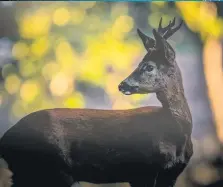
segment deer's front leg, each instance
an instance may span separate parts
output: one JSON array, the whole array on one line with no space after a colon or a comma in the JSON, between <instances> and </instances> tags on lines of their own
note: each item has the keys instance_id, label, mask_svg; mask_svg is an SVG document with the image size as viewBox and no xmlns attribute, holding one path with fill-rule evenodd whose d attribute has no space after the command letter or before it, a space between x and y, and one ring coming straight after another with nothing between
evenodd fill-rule
<instances>
[{"instance_id":1,"label":"deer's front leg","mask_svg":"<svg viewBox=\"0 0 223 187\"><path fill-rule=\"evenodd\" d=\"M163 177L159 177L157 180L157 182L155 186L153 187L174 187L174 186L176 182L177 177L172 177L168 176L168 173L167 176Z\"/></svg>"},{"instance_id":2,"label":"deer's front leg","mask_svg":"<svg viewBox=\"0 0 223 187\"><path fill-rule=\"evenodd\" d=\"M130 185L132 187L155 187L155 181L134 181L136 182L131 182Z\"/></svg>"},{"instance_id":3,"label":"deer's front leg","mask_svg":"<svg viewBox=\"0 0 223 187\"><path fill-rule=\"evenodd\" d=\"M177 179L184 169L185 168L185 164L178 164L178 165L170 169L166 169L160 172L159 173L156 180L156 184L155 187L173 187L175 184Z\"/></svg>"},{"instance_id":4,"label":"deer's front leg","mask_svg":"<svg viewBox=\"0 0 223 187\"><path fill-rule=\"evenodd\" d=\"M148 176L150 177L145 179L141 179L134 181L130 182L130 186L133 187L156 187L156 185L158 173L154 176Z\"/></svg>"}]
</instances>

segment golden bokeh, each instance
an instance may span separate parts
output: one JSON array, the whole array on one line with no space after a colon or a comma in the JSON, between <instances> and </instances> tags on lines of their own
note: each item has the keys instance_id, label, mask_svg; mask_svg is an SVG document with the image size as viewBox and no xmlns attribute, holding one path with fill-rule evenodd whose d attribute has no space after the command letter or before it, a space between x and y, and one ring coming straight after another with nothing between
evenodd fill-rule
<instances>
[{"instance_id":1,"label":"golden bokeh","mask_svg":"<svg viewBox=\"0 0 223 187\"><path fill-rule=\"evenodd\" d=\"M14 74L10 74L9 77L8 75L5 81L5 88L8 92L10 94L14 94L18 92L16 91L18 91L20 87L21 81L18 76Z\"/></svg>"},{"instance_id":2,"label":"golden bokeh","mask_svg":"<svg viewBox=\"0 0 223 187\"><path fill-rule=\"evenodd\" d=\"M76 82L83 82L103 89L110 100L112 109L124 109L137 107L148 96L142 95L123 96L118 90L117 85L132 72L135 67L140 61L145 53L145 50L136 33L136 24L134 19L130 13L131 11L127 2L121 2L109 4L109 10L105 2L100 2L90 1L88 2L64 2L50 3L44 2L40 3L36 2L34 6L23 7L23 11L17 12L15 19L17 22L20 39L14 42L12 49L12 55L17 60L16 65L8 64L4 65L2 69L2 74L5 79L4 84L4 89L11 97L15 97L12 107L12 116L18 118L32 111L53 107L64 107L73 108L86 106L84 94L76 89ZM157 27L159 19L162 15L164 25L168 24L169 20L178 15L177 12L181 15L188 27L193 31L200 34L199 35L206 46L210 36L214 40L219 40L223 35L223 20L217 16L217 8L215 4L211 2L176 2L176 8L168 9L168 2L151 2L148 17L148 24L152 27ZM1 93L1 103L5 100ZM218 110L214 103L213 110ZM215 113L215 118L218 118L219 114ZM210 70L205 72L210 75ZM204 59L210 59L206 55Z\"/></svg>"},{"instance_id":3,"label":"golden bokeh","mask_svg":"<svg viewBox=\"0 0 223 187\"><path fill-rule=\"evenodd\" d=\"M218 38L222 36L223 34L223 21L222 19L217 17L217 9L215 4L210 2L177 2L176 4L179 9L181 12L183 17L189 28L193 31L198 32L201 34L201 38L204 40L208 37L210 36Z\"/></svg>"},{"instance_id":4,"label":"golden bokeh","mask_svg":"<svg viewBox=\"0 0 223 187\"><path fill-rule=\"evenodd\" d=\"M33 81L27 81L23 83L20 89L20 94L21 98L23 101L28 103L33 101L37 96L39 93L39 84L37 82Z\"/></svg>"},{"instance_id":5,"label":"golden bokeh","mask_svg":"<svg viewBox=\"0 0 223 187\"><path fill-rule=\"evenodd\" d=\"M223 143L223 127L222 129L223 117L222 119L223 114L221 109L223 102L221 94L223 89L223 83L222 60L222 48L219 42L223 35L223 19L217 16L217 8L215 4L211 2L176 2L177 6L181 12L184 19L190 29L195 32L199 33L201 38L204 42L204 52L203 56L204 60L204 71L207 84L209 97L213 115L216 125L216 132L219 138Z\"/></svg>"},{"instance_id":6,"label":"golden bokeh","mask_svg":"<svg viewBox=\"0 0 223 187\"><path fill-rule=\"evenodd\" d=\"M69 21L71 17L71 15L68 9L66 8L61 8L63 7L56 9L54 13L53 14L53 23L59 26L63 26L67 24Z\"/></svg>"},{"instance_id":7,"label":"golden bokeh","mask_svg":"<svg viewBox=\"0 0 223 187\"><path fill-rule=\"evenodd\" d=\"M34 39L40 36L42 36L48 34L50 30L51 26L51 22L52 22L50 13L44 9L40 9L35 12L31 13L30 12L23 15L22 14L18 24L21 36L22 37L28 39Z\"/></svg>"}]
</instances>

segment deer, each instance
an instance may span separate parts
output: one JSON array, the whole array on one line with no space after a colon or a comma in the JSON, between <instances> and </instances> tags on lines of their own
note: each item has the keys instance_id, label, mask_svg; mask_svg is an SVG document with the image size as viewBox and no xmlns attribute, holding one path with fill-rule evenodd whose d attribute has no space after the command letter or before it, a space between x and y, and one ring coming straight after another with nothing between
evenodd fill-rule
<instances>
[{"instance_id":1,"label":"deer","mask_svg":"<svg viewBox=\"0 0 223 187\"><path fill-rule=\"evenodd\" d=\"M184 92L181 72L176 62L176 57L175 52L167 40L181 27L183 21L175 28L175 18L165 27L162 26L162 17L159 23L158 29L153 29L154 39L148 36L138 29L137 32L147 52L140 63L133 72L118 85L119 92L126 95L155 93L162 106L148 106L132 109L122 110L67 108L59 108L40 110L27 115L21 119L4 134L0 141L0 152L3 158L8 164L10 169L13 173L13 179L14 187L26 187L30 186L35 187L39 186L46 187L52 186L57 187L67 187L80 182L87 182L96 184L128 182L133 187L173 187L178 177L184 170L193 154L193 145L191 140L192 126L192 118L189 107Z\"/></svg>"}]
</instances>

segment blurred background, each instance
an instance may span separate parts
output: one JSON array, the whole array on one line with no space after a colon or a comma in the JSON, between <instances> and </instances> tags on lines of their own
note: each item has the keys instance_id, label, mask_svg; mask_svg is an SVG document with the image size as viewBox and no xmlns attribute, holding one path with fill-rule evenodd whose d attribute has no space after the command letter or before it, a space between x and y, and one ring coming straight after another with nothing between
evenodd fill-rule
<instances>
[{"instance_id":1,"label":"blurred background","mask_svg":"<svg viewBox=\"0 0 223 187\"><path fill-rule=\"evenodd\" d=\"M142 59L146 52L135 30L139 28L145 33L152 36L152 28L157 28L161 15L165 26L175 17L179 20L184 19L184 25L169 41L176 51L177 57L177 62L181 69L184 83L185 92L193 117L193 139L195 152L191 163L178 180L176 186L205 186L219 183L223 177L221 158L221 142L223 142L223 116L221 110L223 102L222 46L223 26L223 3L218 2L86 2L15 2L1 1L0 6L0 136L24 116L34 111L49 108L56 108L60 107L75 108L126 109L149 105L160 105L154 94L125 96L118 91L117 86L125 77L129 75ZM124 186L129 184L113 184L109 186ZM84 186L95 186L84 182Z\"/></svg>"}]
</instances>

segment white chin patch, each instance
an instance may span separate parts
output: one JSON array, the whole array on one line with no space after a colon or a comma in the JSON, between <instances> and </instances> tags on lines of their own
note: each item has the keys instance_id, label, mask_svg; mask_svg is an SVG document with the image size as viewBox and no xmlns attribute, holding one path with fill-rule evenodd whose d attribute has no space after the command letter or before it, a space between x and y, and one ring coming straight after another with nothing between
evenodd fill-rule
<instances>
[{"instance_id":1,"label":"white chin patch","mask_svg":"<svg viewBox=\"0 0 223 187\"><path fill-rule=\"evenodd\" d=\"M123 93L126 95L131 95L131 92L127 91Z\"/></svg>"}]
</instances>

